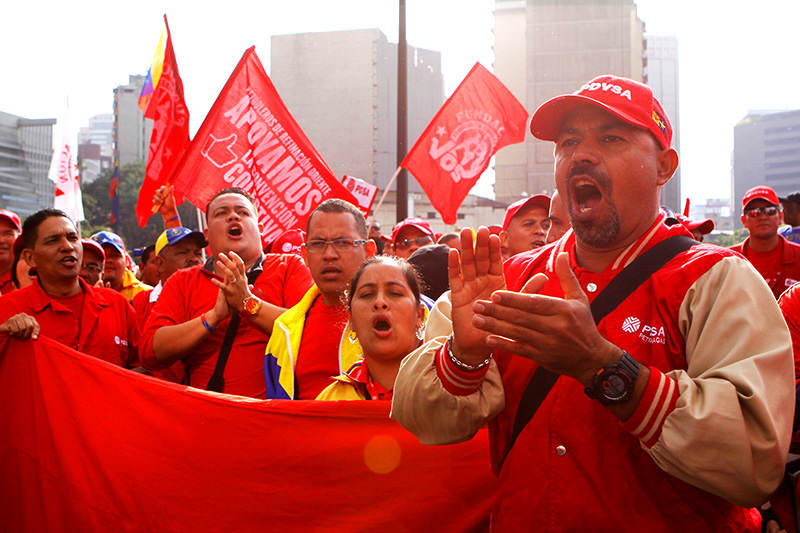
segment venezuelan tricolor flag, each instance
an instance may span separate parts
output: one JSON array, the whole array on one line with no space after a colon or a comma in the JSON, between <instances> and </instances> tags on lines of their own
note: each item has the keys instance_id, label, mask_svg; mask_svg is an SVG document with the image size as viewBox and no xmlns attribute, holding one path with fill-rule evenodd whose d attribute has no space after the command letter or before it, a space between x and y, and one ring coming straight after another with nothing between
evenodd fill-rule
<instances>
[{"instance_id":1,"label":"venezuelan tricolor flag","mask_svg":"<svg viewBox=\"0 0 800 533\"><path fill-rule=\"evenodd\" d=\"M165 54L165 47L167 31L166 26L162 24L162 29L156 50L143 87L138 100L138 105L143 112L147 109L149 103L153 93L159 82L162 73Z\"/></svg>"}]
</instances>

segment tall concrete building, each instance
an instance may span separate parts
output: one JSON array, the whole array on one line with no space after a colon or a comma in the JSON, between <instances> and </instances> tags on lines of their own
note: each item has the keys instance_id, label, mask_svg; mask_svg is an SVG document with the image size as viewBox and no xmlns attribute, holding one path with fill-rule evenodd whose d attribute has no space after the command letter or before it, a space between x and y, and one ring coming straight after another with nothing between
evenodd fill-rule
<instances>
[{"instance_id":1,"label":"tall concrete building","mask_svg":"<svg viewBox=\"0 0 800 533\"><path fill-rule=\"evenodd\" d=\"M100 151L101 155L111 157L113 154L114 114L101 114L93 116L89 120L89 125L85 127L81 127L78 134L78 144L90 144L100 146Z\"/></svg>"},{"instance_id":2,"label":"tall concrete building","mask_svg":"<svg viewBox=\"0 0 800 533\"><path fill-rule=\"evenodd\" d=\"M680 153L679 94L678 55L678 40L674 35L664 35L646 34L645 65L645 76L648 84L653 90L667 114L673 127L673 135L672 146ZM675 211L682 212L681 197L681 172L680 164L673 177L662 190L661 197L661 205L666 206Z\"/></svg>"},{"instance_id":3,"label":"tall concrete building","mask_svg":"<svg viewBox=\"0 0 800 533\"><path fill-rule=\"evenodd\" d=\"M800 109L789 111L752 111L734 126L734 142L733 167L731 185L731 208L734 226L741 229L742 199L747 190L758 185L766 185L773 188L781 197L800 190Z\"/></svg>"},{"instance_id":4,"label":"tall concrete building","mask_svg":"<svg viewBox=\"0 0 800 533\"><path fill-rule=\"evenodd\" d=\"M337 176L348 174L384 188L396 169L397 77L397 45L389 42L379 29L356 30L272 36L271 45L271 78L284 102L310 139ZM441 53L408 46L408 149L412 146L444 101L444 85L441 70ZM413 177L409 176L409 191L421 192Z\"/></svg>"},{"instance_id":5,"label":"tall concrete building","mask_svg":"<svg viewBox=\"0 0 800 533\"><path fill-rule=\"evenodd\" d=\"M119 86L114 89L113 126L113 141L114 157L121 166L141 160L146 160L148 152L150 137L152 130L152 121L144 118L144 113L138 108L138 98L145 80L145 76L137 75L130 75L128 84Z\"/></svg>"},{"instance_id":6,"label":"tall concrete building","mask_svg":"<svg viewBox=\"0 0 800 533\"><path fill-rule=\"evenodd\" d=\"M644 81L644 24L638 17L634 0L495 0L495 34L495 73L531 113L546 100L557 95L575 91L590 78L603 74L613 74ZM523 196L542 192L553 193L553 143L534 140L529 135L526 142L503 149L496 156L496 200L511 202Z\"/></svg>"},{"instance_id":7,"label":"tall concrete building","mask_svg":"<svg viewBox=\"0 0 800 533\"><path fill-rule=\"evenodd\" d=\"M28 119L0 111L0 208L9 209L24 217L45 207L53 207L55 184L47 178L52 155L53 127L56 123L56 119Z\"/></svg>"}]
</instances>

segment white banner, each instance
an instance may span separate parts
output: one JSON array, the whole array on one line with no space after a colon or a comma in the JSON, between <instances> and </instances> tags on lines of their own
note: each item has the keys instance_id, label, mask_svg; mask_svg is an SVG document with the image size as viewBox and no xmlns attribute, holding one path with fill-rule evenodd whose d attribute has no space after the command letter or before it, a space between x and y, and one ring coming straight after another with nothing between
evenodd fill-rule
<instances>
[{"instance_id":1,"label":"white banner","mask_svg":"<svg viewBox=\"0 0 800 533\"><path fill-rule=\"evenodd\" d=\"M358 200L358 206L363 213L368 216L378 190L378 187L358 178L344 174L342 181L343 186Z\"/></svg>"},{"instance_id":2,"label":"white banner","mask_svg":"<svg viewBox=\"0 0 800 533\"><path fill-rule=\"evenodd\" d=\"M54 208L62 210L76 223L85 219L84 215L78 170L76 162L77 155L74 137L69 130L68 123L69 108L67 107L59 129L60 133L60 142L55 146L49 171L48 178L56 184L54 203Z\"/></svg>"}]
</instances>

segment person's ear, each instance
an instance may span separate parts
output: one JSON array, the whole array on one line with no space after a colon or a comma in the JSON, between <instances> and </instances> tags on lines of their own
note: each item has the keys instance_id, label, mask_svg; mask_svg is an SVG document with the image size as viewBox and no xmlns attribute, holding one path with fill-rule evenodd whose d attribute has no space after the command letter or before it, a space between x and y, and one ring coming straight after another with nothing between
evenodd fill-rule
<instances>
[{"instance_id":1,"label":"person's ear","mask_svg":"<svg viewBox=\"0 0 800 533\"><path fill-rule=\"evenodd\" d=\"M657 169L658 173L657 178L657 184L661 186L665 185L671 178L677 169L679 162L679 157L677 152L672 148L660 151L657 160Z\"/></svg>"},{"instance_id":2,"label":"person's ear","mask_svg":"<svg viewBox=\"0 0 800 533\"><path fill-rule=\"evenodd\" d=\"M32 250L26 248L21 251L21 258L32 268L36 268L36 265L33 256Z\"/></svg>"},{"instance_id":3,"label":"person's ear","mask_svg":"<svg viewBox=\"0 0 800 533\"><path fill-rule=\"evenodd\" d=\"M376 255L377 249L376 242L371 239L367 239L367 243L365 245L366 258L370 258Z\"/></svg>"},{"instance_id":4,"label":"person's ear","mask_svg":"<svg viewBox=\"0 0 800 533\"><path fill-rule=\"evenodd\" d=\"M304 244L301 248L301 255L306 266L310 268L309 262L308 259L308 254L307 249L305 245Z\"/></svg>"}]
</instances>

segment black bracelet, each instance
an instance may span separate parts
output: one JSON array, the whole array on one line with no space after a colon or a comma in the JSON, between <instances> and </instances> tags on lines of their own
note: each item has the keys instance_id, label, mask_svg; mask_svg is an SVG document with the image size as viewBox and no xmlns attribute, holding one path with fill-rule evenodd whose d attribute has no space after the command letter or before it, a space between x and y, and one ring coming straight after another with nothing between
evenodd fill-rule
<instances>
[{"instance_id":1,"label":"black bracelet","mask_svg":"<svg viewBox=\"0 0 800 533\"><path fill-rule=\"evenodd\" d=\"M446 343L448 356L454 365L461 370L468 372L475 372L482 369L488 365L492 359L494 353L490 353L486 359L477 365L473 365L465 363L459 360L452 351L453 335L451 334Z\"/></svg>"}]
</instances>

